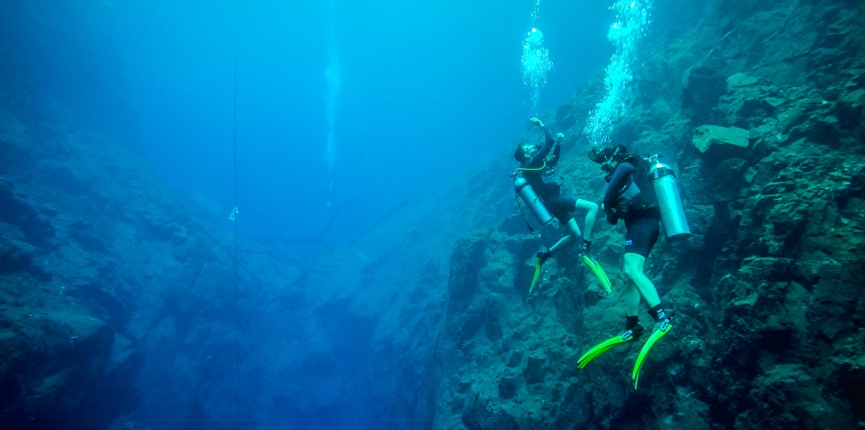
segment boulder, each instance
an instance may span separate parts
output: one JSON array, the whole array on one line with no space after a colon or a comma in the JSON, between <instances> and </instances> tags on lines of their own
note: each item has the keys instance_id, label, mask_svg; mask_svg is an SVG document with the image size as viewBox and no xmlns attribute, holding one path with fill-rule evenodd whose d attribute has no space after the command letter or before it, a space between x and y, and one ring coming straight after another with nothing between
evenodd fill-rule
<instances>
[{"instance_id":1,"label":"boulder","mask_svg":"<svg viewBox=\"0 0 865 430\"><path fill-rule=\"evenodd\" d=\"M703 154L703 158L710 161L719 161L734 157L741 157L749 145L749 131L747 130L735 127L723 127L711 125L704 125L695 129L692 141L695 147Z\"/></svg>"},{"instance_id":2,"label":"boulder","mask_svg":"<svg viewBox=\"0 0 865 430\"><path fill-rule=\"evenodd\" d=\"M757 84L759 80L757 78L740 73L737 73L727 78L727 83L729 87L735 87L748 86L752 85Z\"/></svg>"}]
</instances>

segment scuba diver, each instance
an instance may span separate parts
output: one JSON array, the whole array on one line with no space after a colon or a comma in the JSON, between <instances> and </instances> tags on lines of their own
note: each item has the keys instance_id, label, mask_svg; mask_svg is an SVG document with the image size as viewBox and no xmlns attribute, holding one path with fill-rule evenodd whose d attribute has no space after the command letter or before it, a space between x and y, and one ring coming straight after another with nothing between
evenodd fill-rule
<instances>
[{"instance_id":1,"label":"scuba diver","mask_svg":"<svg viewBox=\"0 0 865 430\"><path fill-rule=\"evenodd\" d=\"M555 216L563 226L567 226L570 232L548 249L542 247L536 255L535 272L529 292L530 294L537 283L541 267L556 251L575 242L580 256L595 273L609 294L610 282L600 265L588 253L591 246L591 236L598 209L596 203L561 194L561 179L557 176L556 169L561 147L560 143L564 136L561 132L554 137L539 118L534 117L529 120L543 131L545 139L543 145L520 142L515 150L514 155L515 159L520 162L520 167L513 173L515 190L540 223L544 225L552 220L551 214ZM584 223L585 235L581 232L575 219L575 213L578 209L587 211Z\"/></svg>"},{"instance_id":2,"label":"scuba diver","mask_svg":"<svg viewBox=\"0 0 865 430\"><path fill-rule=\"evenodd\" d=\"M638 322L638 312L642 295L650 308L648 312L654 321L654 328L648 340L641 350L632 373L632 379L636 390L640 369L654 343L670 331L672 318L665 310L654 284L644 273L645 262L659 236L661 215L658 197L649 173L655 171L652 165L640 156L628 153L625 146L617 145L613 147L597 148L589 152L589 159L600 164L609 185L606 191L602 207L610 224L614 225L623 219L626 229L624 248L624 261L626 316L625 330L618 335L592 348L578 360L578 367L582 369L592 361L615 345L639 338L643 332L643 328ZM656 166L666 166L658 162ZM682 201L677 201L680 209ZM676 188L676 200L679 195ZM657 161L658 155L652 158Z\"/></svg>"}]
</instances>

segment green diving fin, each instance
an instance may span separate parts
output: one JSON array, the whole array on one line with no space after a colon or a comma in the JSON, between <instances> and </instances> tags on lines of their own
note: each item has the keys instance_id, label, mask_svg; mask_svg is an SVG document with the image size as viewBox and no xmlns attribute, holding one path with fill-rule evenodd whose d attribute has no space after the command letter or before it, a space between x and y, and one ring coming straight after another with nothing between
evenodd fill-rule
<instances>
[{"instance_id":1,"label":"green diving fin","mask_svg":"<svg viewBox=\"0 0 865 430\"><path fill-rule=\"evenodd\" d=\"M611 283L608 277L603 269L599 263L590 256L584 253L579 254L583 260L590 268L598 278L604 288L608 294L611 293Z\"/></svg>"},{"instance_id":2,"label":"green diving fin","mask_svg":"<svg viewBox=\"0 0 865 430\"><path fill-rule=\"evenodd\" d=\"M529 292L529 294L531 294L536 285L539 278L540 273L541 269L541 265L540 258L536 258L535 270Z\"/></svg>"},{"instance_id":3,"label":"green diving fin","mask_svg":"<svg viewBox=\"0 0 865 430\"><path fill-rule=\"evenodd\" d=\"M635 389L637 389L639 375L643 364L654 343L670 331L672 327L670 320L663 320L658 328L654 331L640 351L632 374L632 381L633 379Z\"/></svg>"},{"instance_id":4,"label":"green diving fin","mask_svg":"<svg viewBox=\"0 0 865 430\"><path fill-rule=\"evenodd\" d=\"M635 336L635 330L628 330L595 346L578 359L578 368L583 369L593 360L606 352L614 346L621 343L627 342L632 340L642 331L642 327L640 327Z\"/></svg>"}]
</instances>

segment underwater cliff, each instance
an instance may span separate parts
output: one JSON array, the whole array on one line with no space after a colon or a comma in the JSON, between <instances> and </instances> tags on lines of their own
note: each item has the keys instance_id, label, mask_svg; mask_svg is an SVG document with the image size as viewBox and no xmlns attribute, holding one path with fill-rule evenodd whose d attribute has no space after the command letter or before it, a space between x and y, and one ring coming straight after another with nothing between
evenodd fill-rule
<instances>
[{"instance_id":1,"label":"underwater cliff","mask_svg":"<svg viewBox=\"0 0 865 430\"><path fill-rule=\"evenodd\" d=\"M865 428L865 142L865 4L859 1L782 0L771 2L657 0L651 34L644 40L627 115L615 124L610 139L642 153L661 153L675 169L693 235L685 242L658 241L645 269L674 314L676 329L657 343L643 368L638 390L629 378L640 344L621 345L580 370L576 360L592 346L622 330L622 228L597 221L592 252L613 280L609 296L576 254L566 250L545 264L539 286L529 295L535 253L562 235L557 223L529 233L515 203L511 179L513 142L501 142L501 153L474 171L458 174L437 193L412 203L399 203L349 245L301 257L282 251L279 237L266 243L236 236L231 222L198 206L112 138L43 94L22 90L0 94L0 424L13 429L298 429L321 428L398 429L647 429ZM605 92L601 70L570 101L540 118L565 138L560 169L569 194L599 202L606 186L602 171L586 157L585 120ZM534 127L523 139L541 139ZM347 208L335 220L351 218Z\"/></svg>"},{"instance_id":2,"label":"underwater cliff","mask_svg":"<svg viewBox=\"0 0 865 430\"><path fill-rule=\"evenodd\" d=\"M760 2L656 2L654 35L647 40L633 84L635 96L628 115L616 125L611 139L641 153L662 153L675 166L693 235L683 244L661 239L647 262L647 273L674 314L675 330L656 345L643 368L636 391L629 376L642 341L605 354L580 371L575 361L593 345L623 330L621 267L622 230L599 221L595 228L594 255L612 277L614 290L608 297L593 273L574 255L559 255L544 266L540 286L529 296L535 251L562 236L557 225L531 235L517 213L458 241L452 256L445 327L436 355L442 370L434 428L503 429L567 428L646 429L856 428L865 426L865 270L861 258L865 244L865 80L865 38L862 2L791 1ZM600 170L584 156L585 140L580 131L603 89L599 80L542 120L565 137L562 174L571 195L599 200L605 186Z\"/></svg>"},{"instance_id":3,"label":"underwater cliff","mask_svg":"<svg viewBox=\"0 0 865 430\"><path fill-rule=\"evenodd\" d=\"M451 247L458 237L500 219L511 210L509 178L501 176L491 191L484 180L499 173L480 169L438 194L410 204L395 202L393 209L346 246L302 257L282 251L286 237L263 242L234 236L232 221L200 208L112 137L45 96L24 90L0 95L0 352L0 420L5 428L25 429L288 428L386 428L429 427L434 414L436 378L435 339L439 337ZM343 222L349 211L338 211L332 222Z\"/></svg>"}]
</instances>

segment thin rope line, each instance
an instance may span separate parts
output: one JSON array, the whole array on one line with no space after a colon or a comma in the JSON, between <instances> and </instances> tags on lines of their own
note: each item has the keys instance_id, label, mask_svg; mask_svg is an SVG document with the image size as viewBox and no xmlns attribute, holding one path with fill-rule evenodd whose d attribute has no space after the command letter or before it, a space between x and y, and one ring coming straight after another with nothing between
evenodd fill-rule
<instances>
[{"instance_id":1,"label":"thin rope line","mask_svg":"<svg viewBox=\"0 0 865 430\"><path fill-rule=\"evenodd\" d=\"M234 294L235 310L234 314L235 332L235 363L237 407L239 414L241 411L241 389L240 366L240 343L239 308L240 304L239 295L239 273L237 227L238 221L235 216L234 224ZM233 64L233 151L234 207L235 215L237 211L237 139L237 5L235 1L234 5Z\"/></svg>"}]
</instances>

